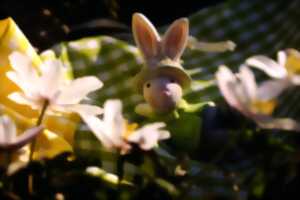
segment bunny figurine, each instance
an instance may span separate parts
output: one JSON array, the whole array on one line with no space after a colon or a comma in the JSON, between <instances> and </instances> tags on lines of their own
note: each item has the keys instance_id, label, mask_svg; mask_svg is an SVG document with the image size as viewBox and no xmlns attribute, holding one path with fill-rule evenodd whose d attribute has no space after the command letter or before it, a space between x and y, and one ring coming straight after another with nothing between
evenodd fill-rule
<instances>
[{"instance_id":1,"label":"bunny figurine","mask_svg":"<svg viewBox=\"0 0 300 200\"><path fill-rule=\"evenodd\" d=\"M146 102L136 106L135 110L138 114L149 117L160 116L176 112L176 108L182 108L187 111L196 110L204 105L203 103L191 105L182 99L183 91L190 88L191 82L191 78L182 67L180 58L186 47L189 36L189 23L187 18L181 18L172 23L162 38L160 36L155 28L149 20L143 15L139 13L134 13L132 21L132 25L133 35L138 48L139 48L145 61L145 65L141 70L134 78L134 82L139 92L143 95Z\"/></svg>"}]
</instances>

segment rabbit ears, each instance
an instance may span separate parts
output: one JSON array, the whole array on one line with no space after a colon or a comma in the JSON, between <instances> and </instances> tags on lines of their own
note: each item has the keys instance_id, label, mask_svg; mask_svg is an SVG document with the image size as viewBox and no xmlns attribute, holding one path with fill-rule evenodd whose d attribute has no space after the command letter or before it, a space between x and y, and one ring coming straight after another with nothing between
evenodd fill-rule
<instances>
[{"instance_id":1,"label":"rabbit ears","mask_svg":"<svg viewBox=\"0 0 300 200\"><path fill-rule=\"evenodd\" d=\"M186 18L182 18L175 21L172 24L168 29L162 39L160 38L159 34L156 29L150 21L143 15L139 13L134 13L132 20L132 29L135 41L138 47L141 51L146 61L155 60L167 57L175 61L179 61L180 58L186 46L189 34L189 23Z\"/></svg>"}]
</instances>

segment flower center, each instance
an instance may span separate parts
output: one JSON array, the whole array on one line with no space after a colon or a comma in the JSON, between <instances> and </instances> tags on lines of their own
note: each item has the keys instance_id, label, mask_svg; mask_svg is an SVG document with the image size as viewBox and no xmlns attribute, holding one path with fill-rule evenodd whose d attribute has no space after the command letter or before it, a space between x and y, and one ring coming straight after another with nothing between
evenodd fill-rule
<instances>
[{"instance_id":1,"label":"flower center","mask_svg":"<svg viewBox=\"0 0 300 200\"><path fill-rule=\"evenodd\" d=\"M134 131L135 130L137 129L138 125L137 123L133 123L129 124L127 120L125 120L125 130L122 135L122 137L126 140Z\"/></svg>"},{"instance_id":2,"label":"flower center","mask_svg":"<svg viewBox=\"0 0 300 200\"><path fill-rule=\"evenodd\" d=\"M252 102L251 106L251 110L254 112L264 114L272 114L277 103L275 100L271 100L267 101L256 101Z\"/></svg>"},{"instance_id":3,"label":"flower center","mask_svg":"<svg viewBox=\"0 0 300 200\"><path fill-rule=\"evenodd\" d=\"M289 75L291 75L300 74L300 59L299 55L296 55L292 54L288 56L287 59L285 66L285 67L287 70Z\"/></svg>"}]
</instances>

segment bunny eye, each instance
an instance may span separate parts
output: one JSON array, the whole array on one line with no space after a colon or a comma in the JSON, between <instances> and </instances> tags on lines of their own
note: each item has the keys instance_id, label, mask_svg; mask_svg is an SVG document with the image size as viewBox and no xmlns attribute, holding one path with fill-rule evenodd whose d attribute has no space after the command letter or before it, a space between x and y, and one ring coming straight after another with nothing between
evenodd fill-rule
<instances>
[{"instance_id":1,"label":"bunny eye","mask_svg":"<svg viewBox=\"0 0 300 200\"><path fill-rule=\"evenodd\" d=\"M151 86L150 82L149 84L148 82L146 85L147 88L150 88Z\"/></svg>"}]
</instances>

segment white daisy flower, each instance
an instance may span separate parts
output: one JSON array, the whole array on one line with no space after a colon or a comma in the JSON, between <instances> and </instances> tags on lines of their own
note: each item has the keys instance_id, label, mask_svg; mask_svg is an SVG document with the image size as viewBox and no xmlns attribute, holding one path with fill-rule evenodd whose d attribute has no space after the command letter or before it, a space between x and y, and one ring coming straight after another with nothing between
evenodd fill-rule
<instances>
[{"instance_id":1,"label":"white daisy flower","mask_svg":"<svg viewBox=\"0 0 300 200\"><path fill-rule=\"evenodd\" d=\"M263 71L268 75L273 78L273 80L265 81L261 86L261 98L266 100L271 99L277 96L285 89L290 86L295 85L300 85L300 54L297 50L293 49L289 49L285 51L279 51L277 55L277 61L272 60L272 59L262 55L254 56L246 60L246 64L252 67L254 67Z\"/></svg>"},{"instance_id":2,"label":"white daisy flower","mask_svg":"<svg viewBox=\"0 0 300 200\"><path fill-rule=\"evenodd\" d=\"M104 105L104 112L103 119L100 119L94 116L87 116L83 119L103 145L106 148L110 150L118 150L121 154L125 154L129 152L131 148L131 143L135 143L142 149L147 151L157 146L159 140L169 139L170 133L165 130L160 129L166 126L161 122L149 124L142 127L136 130L137 124L128 124L124 118L122 114L122 104L120 100L107 100Z\"/></svg>"},{"instance_id":3,"label":"white daisy flower","mask_svg":"<svg viewBox=\"0 0 300 200\"><path fill-rule=\"evenodd\" d=\"M47 112L51 114L59 112L75 112L81 115L96 115L102 113L102 109L96 106L80 104L80 101L86 98L89 93L101 88L103 84L99 79L93 76L88 76L69 81L64 78L63 64L58 60L47 60L39 66L40 71L33 65L30 58L25 55L18 52L13 52L9 57L9 58L13 71L7 72L8 78L16 84L21 90L20 92L15 92L9 95L10 99L20 104L28 105L35 109L41 110L46 102L47 104Z\"/></svg>"},{"instance_id":4,"label":"white daisy flower","mask_svg":"<svg viewBox=\"0 0 300 200\"><path fill-rule=\"evenodd\" d=\"M225 99L229 105L233 107L239 111L244 115L249 118L253 119L261 128L276 129L293 130L300 131L300 125L292 119L286 118L281 118L279 119L271 117L271 115L276 105L275 99L270 99L266 100L261 97L267 95L266 92L273 92L271 91L265 91L264 86L257 86L253 72L245 65L240 67L240 72L234 75L229 68L225 66L220 66L216 74L217 83L220 90Z\"/></svg>"}]
</instances>

